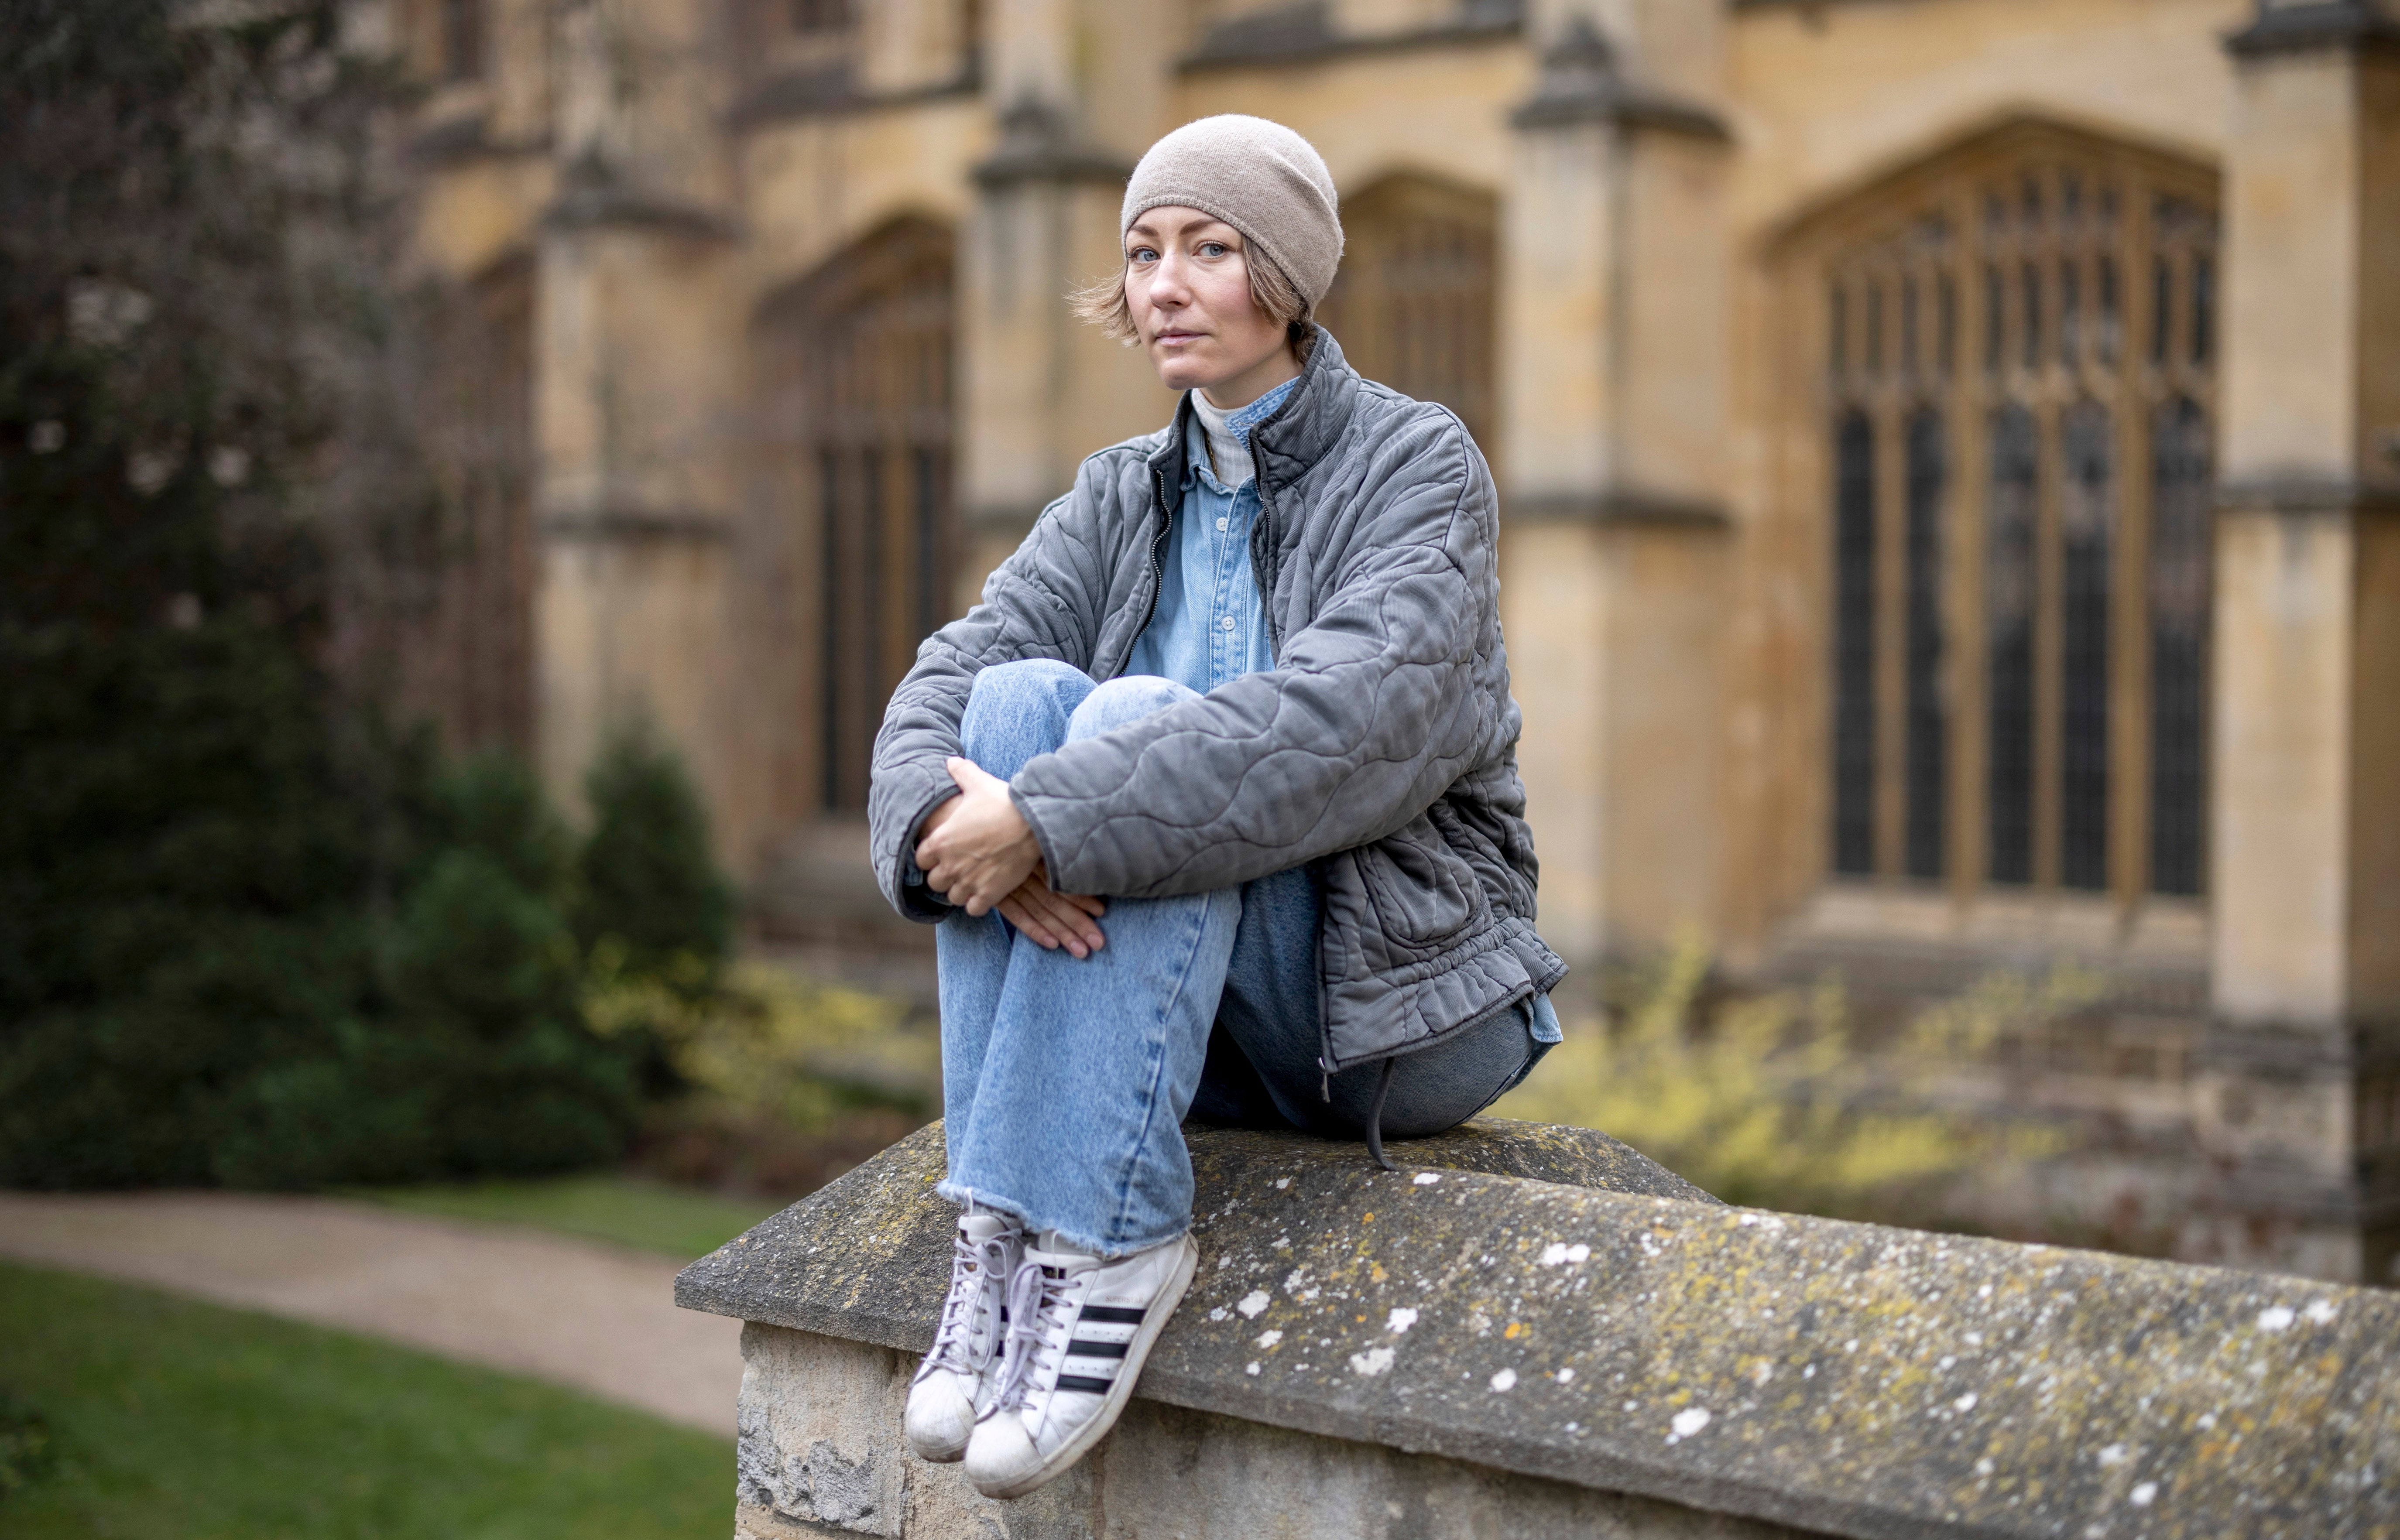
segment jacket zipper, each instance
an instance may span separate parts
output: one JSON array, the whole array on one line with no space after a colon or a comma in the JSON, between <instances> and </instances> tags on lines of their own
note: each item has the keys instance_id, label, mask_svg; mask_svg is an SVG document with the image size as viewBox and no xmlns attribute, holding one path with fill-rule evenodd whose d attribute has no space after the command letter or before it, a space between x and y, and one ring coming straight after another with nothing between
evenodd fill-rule
<instances>
[{"instance_id":1,"label":"jacket zipper","mask_svg":"<svg viewBox=\"0 0 2400 1540\"><path fill-rule=\"evenodd\" d=\"M1281 661L1283 632L1274 601L1275 578L1279 565L1274 555L1280 551L1275 529L1275 511L1262 470L1254 474L1260 501L1259 518L1253 532L1251 555L1254 579L1269 626L1271 658L1278 665ZM1247 434L1255 465L1258 460L1255 431Z\"/></svg>"},{"instance_id":2,"label":"jacket zipper","mask_svg":"<svg viewBox=\"0 0 2400 1540\"><path fill-rule=\"evenodd\" d=\"M1283 633L1274 596L1279 563L1273 558L1280 550L1275 529L1275 509L1262 472L1256 477L1260 500L1259 520L1254 531L1252 556L1253 575L1268 621L1271 657L1278 666L1282 660ZM1320 959L1317 985L1320 1029L1320 1100L1330 1105L1332 1048L1330 1029L1330 1003L1324 985L1324 972ZM1255 464L1257 451L1253 435L1252 451ZM1322 944L1322 927L1320 922L1320 948Z\"/></svg>"},{"instance_id":3,"label":"jacket zipper","mask_svg":"<svg viewBox=\"0 0 2400 1540\"><path fill-rule=\"evenodd\" d=\"M1139 640L1154 619L1163 585L1163 550L1171 529L1171 515L1166 505L1163 473L1152 468L1153 515L1157 525L1150 548L1150 565L1152 586L1144 619L1127 644L1125 661L1121 663L1116 676L1122 676Z\"/></svg>"}]
</instances>

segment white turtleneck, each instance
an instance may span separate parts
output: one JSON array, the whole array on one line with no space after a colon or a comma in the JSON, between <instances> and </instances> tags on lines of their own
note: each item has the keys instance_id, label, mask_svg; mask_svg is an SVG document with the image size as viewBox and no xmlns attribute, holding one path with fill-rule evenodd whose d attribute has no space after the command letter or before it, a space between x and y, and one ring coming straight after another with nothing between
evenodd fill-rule
<instances>
[{"instance_id":1,"label":"white turtleneck","mask_svg":"<svg viewBox=\"0 0 2400 1540\"><path fill-rule=\"evenodd\" d=\"M1228 426L1228 419L1243 409L1223 410L1210 402L1204 389L1195 389L1191 393L1194 411L1204 429L1213 469L1219 482L1226 487L1235 489L1253 479L1255 469L1246 434L1234 432Z\"/></svg>"}]
</instances>

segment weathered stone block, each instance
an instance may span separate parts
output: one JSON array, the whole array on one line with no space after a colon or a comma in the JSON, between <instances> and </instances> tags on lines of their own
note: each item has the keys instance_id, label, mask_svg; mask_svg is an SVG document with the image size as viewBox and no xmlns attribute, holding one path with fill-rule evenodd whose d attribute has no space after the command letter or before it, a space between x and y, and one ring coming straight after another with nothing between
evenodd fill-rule
<instances>
[{"instance_id":1,"label":"weathered stone block","mask_svg":"<svg viewBox=\"0 0 2400 1540\"><path fill-rule=\"evenodd\" d=\"M912 1458L897 1435L914 1354L755 1323L745 1328L736 1540L782 1540L826 1534L1069 1540L1121 1535L1179 1540L1322 1540L1335 1536L1394 1540L1766 1540L1801 1532L1349 1439L1329 1438L1138 1398L1108 1439L1072 1473L1023 1501L1000 1503L976 1495L958 1465L935 1466Z\"/></svg>"},{"instance_id":2,"label":"weathered stone block","mask_svg":"<svg viewBox=\"0 0 2400 1540\"><path fill-rule=\"evenodd\" d=\"M1010 1534L1770 1533L1774 1526L1860 1536L2381 1536L2400 1530L2400 1297L2298 1280L1728 1208L1600 1135L1484 1121L1399 1151L1415 1168L1386 1175L1353 1147L1292 1137L1193 1130L1201 1274L1147 1367L1133 1411L1082 1471L1026 1503L990 1506L903 1452L897 1407L944 1285L950 1211L931 1191L942 1166L939 1129L924 1131L685 1272L678 1301L750 1321L742 1412L743 1521L754 1533Z\"/></svg>"}]
</instances>

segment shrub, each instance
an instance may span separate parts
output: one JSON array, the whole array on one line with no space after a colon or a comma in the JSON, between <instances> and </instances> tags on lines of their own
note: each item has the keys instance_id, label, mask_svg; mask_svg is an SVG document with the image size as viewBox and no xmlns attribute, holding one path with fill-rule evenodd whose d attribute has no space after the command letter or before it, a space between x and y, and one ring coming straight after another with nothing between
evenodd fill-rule
<instances>
[{"instance_id":1,"label":"shrub","mask_svg":"<svg viewBox=\"0 0 2400 1540\"><path fill-rule=\"evenodd\" d=\"M327 722L326 687L289 631L271 622L208 537L211 497L184 477L158 490L145 516L146 538L112 538L124 493L121 454L96 422L88 430L103 446L61 466L29 454L23 416L0 382L0 1183L85 1186L208 1179L211 1135L252 1067L313 1041L321 1023L359 1008L369 979L363 903L373 866L367 820L342 785ZM70 586L36 587L44 559L27 547L87 544L78 578L98 591L86 602ZM59 371L43 386L48 395L98 395L95 381Z\"/></svg>"},{"instance_id":2,"label":"shrub","mask_svg":"<svg viewBox=\"0 0 2400 1540\"><path fill-rule=\"evenodd\" d=\"M1686 941L1644 970L1614 1026L1577 1022L1532 1078L1494 1108L1501 1114L1589 1126L1610 1133L1729 1203L1894 1222L1938 1220L1943 1189L1985 1162L2030 1159L2056 1152L2053 1134L2028 1124L1963 1118L1940 1109L1936 1083L1944 1068L1986 1052L1999 1036L2022 1022L2066 1011L2091 998L2096 980L2068 968L2037 983L1998 976L1921 1015L1889 1050L1865 1053L1855 1041L1847 996L1837 983L1731 999L1704 1011L1701 1000L1711 964L1706 948Z\"/></svg>"},{"instance_id":3,"label":"shrub","mask_svg":"<svg viewBox=\"0 0 2400 1540\"><path fill-rule=\"evenodd\" d=\"M671 1179L794 1194L811 1190L925 1122L939 1096L937 1036L898 1000L822 983L765 961L735 962L710 989L610 972L606 949L594 961L590 1007L596 1028L613 1039L632 1029L652 1040L674 1077L675 1090L650 1107L635 1159L647 1168Z\"/></svg>"},{"instance_id":4,"label":"shrub","mask_svg":"<svg viewBox=\"0 0 2400 1540\"><path fill-rule=\"evenodd\" d=\"M372 705L376 640L421 578L389 554L419 547L428 481L407 438L403 307L384 279L402 221L376 168L375 112L391 97L372 64L342 51L339 7L319 0L197 9L175 0L29 0L0 7L0 1184L84 1186L231 1181L272 1185L581 1164L617 1152L633 1119L624 1056L592 1034L583 1014L568 840L523 768L487 759L440 773L425 743L382 731Z\"/></svg>"},{"instance_id":5,"label":"shrub","mask_svg":"<svg viewBox=\"0 0 2400 1540\"><path fill-rule=\"evenodd\" d=\"M378 1012L336 1023L319 1055L262 1067L218 1152L216 1175L236 1185L293 1186L563 1169L603 1162L620 1152L634 1120L634 1079L625 1057L594 1036L582 1011L583 964L563 914L570 862L566 834L531 775L511 758L487 754L444 776L434 797L434 836L383 940Z\"/></svg>"},{"instance_id":6,"label":"shrub","mask_svg":"<svg viewBox=\"0 0 2400 1540\"><path fill-rule=\"evenodd\" d=\"M770 964L752 963L734 967L717 988L702 994L635 975L595 973L591 1006L596 1029L611 1036L634 1023L657 1031L680 1079L713 1115L819 1132L839 1112L873 1104L921 1111L925 1087L937 1081L937 1044L901 1029L905 1008L893 999L812 981Z\"/></svg>"},{"instance_id":7,"label":"shrub","mask_svg":"<svg viewBox=\"0 0 2400 1540\"><path fill-rule=\"evenodd\" d=\"M576 934L588 949L611 942L619 951L619 969L628 975L664 980L686 979L696 987L714 977L730 950L734 906L732 890L715 864L706 812L679 758L657 741L654 731L636 722L610 734L584 779L593 825L577 860L580 887L573 911Z\"/></svg>"}]
</instances>

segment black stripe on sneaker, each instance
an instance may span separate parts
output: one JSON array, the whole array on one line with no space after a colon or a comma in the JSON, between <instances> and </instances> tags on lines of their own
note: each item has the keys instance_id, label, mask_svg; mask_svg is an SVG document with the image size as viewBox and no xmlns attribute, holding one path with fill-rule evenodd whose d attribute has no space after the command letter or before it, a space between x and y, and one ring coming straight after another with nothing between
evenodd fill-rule
<instances>
[{"instance_id":1,"label":"black stripe on sneaker","mask_svg":"<svg viewBox=\"0 0 2400 1540\"><path fill-rule=\"evenodd\" d=\"M1069 1344L1066 1356L1094 1358L1125 1358L1130 1344L1124 1342L1107 1342L1077 1339Z\"/></svg>"},{"instance_id":2,"label":"black stripe on sneaker","mask_svg":"<svg viewBox=\"0 0 2400 1540\"><path fill-rule=\"evenodd\" d=\"M1056 1388L1060 1391L1072 1391L1106 1395L1113 1388L1112 1381L1078 1375L1061 1374L1057 1378Z\"/></svg>"},{"instance_id":3,"label":"black stripe on sneaker","mask_svg":"<svg viewBox=\"0 0 2400 1540\"><path fill-rule=\"evenodd\" d=\"M1146 1308L1136 1308L1086 1305L1082 1310L1080 1318L1084 1321L1139 1326L1146 1317Z\"/></svg>"}]
</instances>

